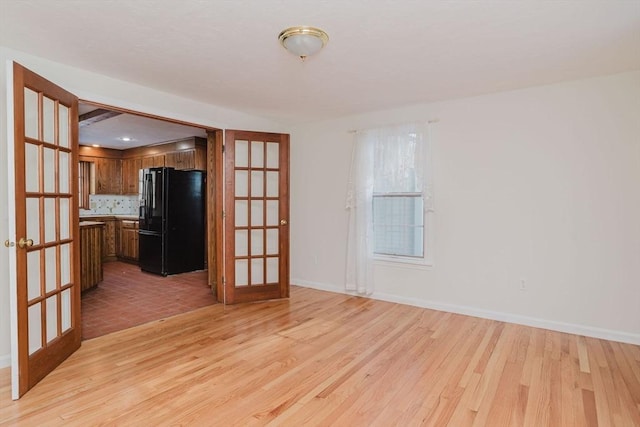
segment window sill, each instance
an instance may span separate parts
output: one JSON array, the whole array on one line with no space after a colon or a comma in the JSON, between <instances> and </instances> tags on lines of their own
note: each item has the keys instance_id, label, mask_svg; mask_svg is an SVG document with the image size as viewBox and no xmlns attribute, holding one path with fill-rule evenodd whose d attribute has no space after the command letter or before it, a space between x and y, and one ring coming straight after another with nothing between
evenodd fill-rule
<instances>
[{"instance_id":1,"label":"window sill","mask_svg":"<svg viewBox=\"0 0 640 427\"><path fill-rule=\"evenodd\" d=\"M407 268L423 270L431 270L433 267L433 263L431 260L389 256L384 256L374 255L373 260L374 264L384 266L400 268Z\"/></svg>"}]
</instances>

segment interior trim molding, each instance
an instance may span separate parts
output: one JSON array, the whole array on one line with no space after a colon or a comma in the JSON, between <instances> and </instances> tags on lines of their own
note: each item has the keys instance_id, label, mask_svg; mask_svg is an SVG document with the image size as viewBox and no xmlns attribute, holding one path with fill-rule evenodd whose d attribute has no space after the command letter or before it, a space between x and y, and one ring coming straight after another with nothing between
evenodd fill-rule
<instances>
[{"instance_id":1,"label":"interior trim molding","mask_svg":"<svg viewBox=\"0 0 640 427\"><path fill-rule=\"evenodd\" d=\"M625 343L640 345L640 334L611 330L584 325L561 322L519 315L476 308L414 298L403 297L379 292L374 292L369 298L435 310L448 312L509 323L517 324L560 332ZM305 287L325 291L357 295L346 291L340 286L298 279L292 279L290 283Z\"/></svg>"}]
</instances>

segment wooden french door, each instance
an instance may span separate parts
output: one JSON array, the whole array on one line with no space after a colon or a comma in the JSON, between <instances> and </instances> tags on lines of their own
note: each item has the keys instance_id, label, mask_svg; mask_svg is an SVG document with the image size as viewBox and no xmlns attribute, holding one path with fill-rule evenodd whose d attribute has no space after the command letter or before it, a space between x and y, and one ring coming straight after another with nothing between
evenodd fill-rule
<instances>
[{"instance_id":1,"label":"wooden french door","mask_svg":"<svg viewBox=\"0 0 640 427\"><path fill-rule=\"evenodd\" d=\"M13 383L13 397L18 398L31 388L79 347L81 340L78 204L78 101L75 96L14 62L13 74L14 84L14 139L16 242L6 242L16 250L17 312L17 356L18 384Z\"/></svg>"},{"instance_id":2,"label":"wooden french door","mask_svg":"<svg viewBox=\"0 0 640 427\"><path fill-rule=\"evenodd\" d=\"M225 134L225 212L224 227L225 251L224 256L225 264L223 293L218 292L218 299L226 304L289 297L289 135L232 130L227 130Z\"/></svg>"}]
</instances>

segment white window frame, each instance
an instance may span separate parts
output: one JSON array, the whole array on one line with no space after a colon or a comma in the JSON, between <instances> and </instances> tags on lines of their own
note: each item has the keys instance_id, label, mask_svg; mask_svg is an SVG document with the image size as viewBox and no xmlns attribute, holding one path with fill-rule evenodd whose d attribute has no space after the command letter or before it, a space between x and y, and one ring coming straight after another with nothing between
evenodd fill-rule
<instances>
[{"instance_id":1,"label":"white window frame","mask_svg":"<svg viewBox=\"0 0 640 427\"><path fill-rule=\"evenodd\" d=\"M385 265L395 267L412 267L421 269L433 267L434 263L433 250L433 210L425 208L423 212L423 257L416 257L397 255L384 254L373 252L373 259L376 265ZM425 203L426 195L422 191L423 203Z\"/></svg>"}]
</instances>

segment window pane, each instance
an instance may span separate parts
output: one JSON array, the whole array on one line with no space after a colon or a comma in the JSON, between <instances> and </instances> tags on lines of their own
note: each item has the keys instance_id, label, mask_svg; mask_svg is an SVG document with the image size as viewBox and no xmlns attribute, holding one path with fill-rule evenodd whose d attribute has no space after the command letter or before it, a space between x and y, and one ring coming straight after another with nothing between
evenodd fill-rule
<instances>
[{"instance_id":1,"label":"window pane","mask_svg":"<svg viewBox=\"0 0 640 427\"><path fill-rule=\"evenodd\" d=\"M423 198L421 194L415 195L392 195L374 195L373 204L374 252L378 254L417 257L422 257L424 253L424 219Z\"/></svg>"}]
</instances>

